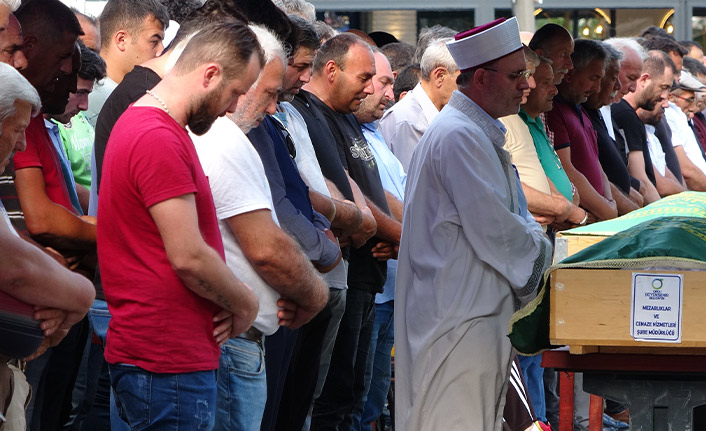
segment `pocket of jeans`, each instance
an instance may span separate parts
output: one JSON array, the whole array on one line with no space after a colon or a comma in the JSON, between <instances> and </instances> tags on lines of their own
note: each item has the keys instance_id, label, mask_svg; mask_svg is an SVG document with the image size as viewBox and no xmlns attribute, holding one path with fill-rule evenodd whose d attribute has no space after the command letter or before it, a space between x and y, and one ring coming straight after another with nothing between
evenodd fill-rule
<instances>
[{"instance_id":1,"label":"pocket of jeans","mask_svg":"<svg viewBox=\"0 0 706 431\"><path fill-rule=\"evenodd\" d=\"M152 377L149 373L145 372L136 371L137 367L133 367L125 365L111 366L111 373L117 372L120 376L116 381L117 385L114 386L118 410L122 419L129 424L131 430L137 431L144 427L150 423L150 413L151 391ZM120 372L119 368L124 368L124 371Z\"/></svg>"},{"instance_id":2,"label":"pocket of jeans","mask_svg":"<svg viewBox=\"0 0 706 431\"><path fill-rule=\"evenodd\" d=\"M264 352L256 342L245 340L234 340L222 346L222 355L225 355L225 363L230 373L242 376L258 376L262 374L265 369Z\"/></svg>"}]
</instances>

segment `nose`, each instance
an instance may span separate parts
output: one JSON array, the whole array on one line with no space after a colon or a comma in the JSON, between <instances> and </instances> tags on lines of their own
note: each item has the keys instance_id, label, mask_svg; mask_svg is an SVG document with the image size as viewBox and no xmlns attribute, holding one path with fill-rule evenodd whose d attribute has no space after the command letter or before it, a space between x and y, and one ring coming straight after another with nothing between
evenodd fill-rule
<instances>
[{"instance_id":1,"label":"nose","mask_svg":"<svg viewBox=\"0 0 706 431\"><path fill-rule=\"evenodd\" d=\"M530 76L528 80L528 84L530 89L532 89L536 88L536 82L533 76Z\"/></svg>"},{"instance_id":2,"label":"nose","mask_svg":"<svg viewBox=\"0 0 706 431\"><path fill-rule=\"evenodd\" d=\"M549 93L552 98L558 94L558 90L556 86L557 85L552 84L551 89Z\"/></svg>"},{"instance_id":3,"label":"nose","mask_svg":"<svg viewBox=\"0 0 706 431\"><path fill-rule=\"evenodd\" d=\"M18 137L16 142L15 145L14 150L17 152L21 152L25 150L26 148L26 141L25 132L23 131Z\"/></svg>"},{"instance_id":4,"label":"nose","mask_svg":"<svg viewBox=\"0 0 706 431\"><path fill-rule=\"evenodd\" d=\"M371 78L367 83L363 91L365 94L369 95L374 94L374 86Z\"/></svg>"},{"instance_id":5,"label":"nose","mask_svg":"<svg viewBox=\"0 0 706 431\"><path fill-rule=\"evenodd\" d=\"M12 60L12 64L14 68L18 70L22 70L26 68L28 66L28 62L24 54L21 50L19 50L14 53Z\"/></svg>"},{"instance_id":6,"label":"nose","mask_svg":"<svg viewBox=\"0 0 706 431\"><path fill-rule=\"evenodd\" d=\"M567 70L573 70L574 66L572 60L570 56L567 57L566 66Z\"/></svg>"},{"instance_id":7,"label":"nose","mask_svg":"<svg viewBox=\"0 0 706 431\"><path fill-rule=\"evenodd\" d=\"M533 88L530 84L529 80L523 75L522 75L519 80L518 83L518 89L520 90L524 90L529 88Z\"/></svg>"},{"instance_id":8,"label":"nose","mask_svg":"<svg viewBox=\"0 0 706 431\"><path fill-rule=\"evenodd\" d=\"M276 112L276 107L277 97L273 98L267 106L265 110L265 114L266 113L269 115L274 115Z\"/></svg>"},{"instance_id":9,"label":"nose","mask_svg":"<svg viewBox=\"0 0 706 431\"><path fill-rule=\"evenodd\" d=\"M384 96L387 100L394 100L393 84L389 84L385 87Z\"/></svg>"},{"instance_id":10,"label":"nose","mask_svg":"<svg viewBox=\"0 0 706 431\"><path fill-rule=\"evenodd\" d=\"M663 108L667 108L669 105L669 100L665 98L661 100L660 105Z\"/></svg>"},{"instance_id":11,"label":"nose","mask_svg":"<svg viewBox=\"0 0 706 431\"><path fill-rule=\"evenodd\" d=\"M307 67L302 73L299 78L299 81L306 84L310 81L312 74L312 67Z\"/></svg>"},{"instance_id":12,"label":"nose","mask_svg":"<svg viewBox=\"0 0 706 431\"><path fill-rule=\"evenodd\" d=\"M225 112L229 114L234 114L237 106L237 103L239 99L239 97L237 97L232 100L231 104L227 107Z\"/></svg>"},{"instance_id":13,"label":"nose","mask_svg":"<svg viewBox=\"0 0 706 431\"><path fill-rule=\"evenodd\" d=\"M615 91L616 92L621 90L622 86L620 79L616 79L615 82L613 91Z\"/></svg>"},{"instance_id":14,"label":"nose","mask_svg":"<svg viewBox=\"0 0 706 431\"><path fill-rule=\"evenodd\" d=\"M68 57L61 62L60 66L60 70L64 75L68 75L72 73L73 67L72 62L72 58Z\"/></svg>"}]
</instances>

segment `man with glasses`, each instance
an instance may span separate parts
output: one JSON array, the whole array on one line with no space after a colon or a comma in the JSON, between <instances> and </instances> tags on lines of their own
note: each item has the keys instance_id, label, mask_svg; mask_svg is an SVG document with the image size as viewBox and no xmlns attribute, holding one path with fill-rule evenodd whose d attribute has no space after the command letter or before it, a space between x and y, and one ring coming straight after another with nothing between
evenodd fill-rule
<instances>
[{"instance_id":1,"label":"man with glasses","mask_svg":"<svg viewBox=\"0 0 706 431\"><path fill-rule=\"evenodd\" d=\"M505 130L498 118L517 113L525 90L529 88L517 19L501 19L460 34L447 45L461 72L457 79L458 89L421 139L409 163L395 297L395 323L396 427L410 431L434 430L484 431L501 429L507 380L514 352L506 336L509 320L516 307L533 299L539 281L551 258L551 246L540 226L528 212L521 186L507 152L503 150Z\"/></svg>"},{"instance_id":2,"label":"man with glasses","mask_svg":"<svg viewBox=\"0 0 706 431\"><path fill-rule=\"evenodd\" d=\"M706 191L704 181L706 172L706 162L694 132L689 123L690 118L696 110L695 103L696 91L701 91L702 87L699 82L688 73L682 72L676 85L669 95L669 105L665 110L665 117L672 132L672 143L679 159L685 181L690 190Z\"/></svg>"}]
</instances>

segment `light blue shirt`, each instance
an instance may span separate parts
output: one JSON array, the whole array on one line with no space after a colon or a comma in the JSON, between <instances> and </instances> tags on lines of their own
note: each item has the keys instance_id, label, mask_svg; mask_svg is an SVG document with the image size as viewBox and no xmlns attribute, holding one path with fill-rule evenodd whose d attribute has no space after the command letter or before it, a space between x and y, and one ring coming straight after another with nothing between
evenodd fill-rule
<instances>
[{"instance_id":1,"label":"light blue shirt","mask_svg":"<svg viewBox=\"0 0 706 431\"><path fill-rule=\"evenodd\" d=\"M401 201L404 201L404 193L407 176L401 163L388 147L383 136L377 128L376 123L366 123L361 126L362 131L372 151L378 166L378 170L383 188ZM380 304L394 300L394 294L396 278L397 260L392 259L387 261L387 279L382 293L376 295L375 303Z\"/></svg>"},{"instance_id":2,"label":"light blue shirt","mask_svg":"<svg viewBox=\"0 0 706 431\"><path fill-rule=\"evenodd\" d=\"M58 125L45 119L44 122L50 137L59 157L63 176L73 208L76 210L79 215L83 215L83 211L80 205L77 193L75 180L71 168L70 162L67 157L61 137L59 133Z\"/></svg>"}]
</instances>

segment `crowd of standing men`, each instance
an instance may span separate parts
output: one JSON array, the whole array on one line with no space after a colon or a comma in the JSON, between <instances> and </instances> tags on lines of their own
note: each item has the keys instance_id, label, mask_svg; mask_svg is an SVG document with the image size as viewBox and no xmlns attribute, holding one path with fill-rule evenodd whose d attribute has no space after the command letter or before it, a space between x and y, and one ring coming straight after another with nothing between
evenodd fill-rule
<instances>
[{"instance_id":1,"label":"crowd of standing men","mask_svg":"<svg viewBox=\"0 0 706 431\"><path fill-rule=\"evenodd\" d=\"M706 191L706 124L702 96L706 72L699 46L680 44L658 29L648 28L641 37L575 41L563 27L549 23L522 43L515 19L501 20L462 33L440 26L422 29L417 47L396 41L379 47L363 32L337 34L315 19L314 7L304 0L208 0L203 4L151 0L109 0L98 20L70 9L57 0L0 0L0 195L2 200L0 293L32 306L31 315L45 336L37 351L22 359L0 346L0 430L210 429L223 430L368 430L383 412L390 384L393 331L396 337L396 428L404 430L485 430L556 426L553 375L533 357L516 358L506 335L511 314L532 299L552 255L551 235L556 231L622 215L665 196L689 189ZM619 416L626 407L613 402L608 411Z\"/></svg>"}]
</instances>

